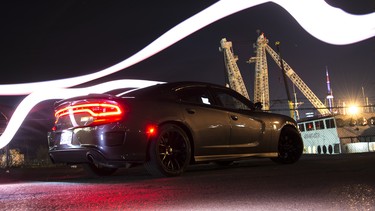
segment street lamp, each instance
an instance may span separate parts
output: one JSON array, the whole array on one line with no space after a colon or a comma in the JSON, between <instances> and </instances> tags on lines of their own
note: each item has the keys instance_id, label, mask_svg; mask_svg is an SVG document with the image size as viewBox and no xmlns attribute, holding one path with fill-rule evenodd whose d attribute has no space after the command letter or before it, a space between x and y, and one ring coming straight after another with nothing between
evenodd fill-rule
<instances>
[{"instance_id":1,"label":"street lamp","mask_svg":"<svg viewBox=\"0 0 375 211\"><path fill-rule=\"evenodd\" d=\"M359 113L359 107L356 105L351 105L350 107L349 105L348 112L350 116L351 114L351 124L353 124L355 126L359 125L357 123L357 116Z\"/></svg>"},{"instance_id":2,"label":"street lamp","mask_svg":"<svg viewBox=\"0 0 375 211\"><path fill-rule=\"evenodd\" d=\"M350 107L349 105L348 112L350 115L357 115L359 112L359 107L355 105L351 105Z\"/></svg>"}]
</instances>

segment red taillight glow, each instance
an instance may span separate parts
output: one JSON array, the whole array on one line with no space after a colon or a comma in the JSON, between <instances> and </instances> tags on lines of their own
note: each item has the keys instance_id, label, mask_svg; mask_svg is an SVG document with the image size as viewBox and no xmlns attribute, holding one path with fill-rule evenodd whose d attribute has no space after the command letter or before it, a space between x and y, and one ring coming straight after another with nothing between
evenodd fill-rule
<instances>
[{"instance_id":1,"label":"red taillight glow","mask_svg":"<svg viewBox=\"0 0 375 211\"><path fill-rule=\"evenodd\" d=\"M156 134L157 130L157 126L153 125L149 125L148 127L147 125L146 132L147 134L152 136L152 135Z\"/></svg>"},{"instance_id":2,"label":"red taillight glow","mask_svg":"<svg viewBox=\"0 0 375 211\"><path fill-rule=\"evenodd\" d=\"M56 122L62 117L67 116L73 116L75 120L74 122L77 122L77 126L82 126L82 125L86 126L94 124L102 124L114 122L121 120L123 116L123 110L119 104L113 101L105 101L103 102L85 102L72 105L60 108L56 110L55 114Z\"/></svg>"}]
</instances>

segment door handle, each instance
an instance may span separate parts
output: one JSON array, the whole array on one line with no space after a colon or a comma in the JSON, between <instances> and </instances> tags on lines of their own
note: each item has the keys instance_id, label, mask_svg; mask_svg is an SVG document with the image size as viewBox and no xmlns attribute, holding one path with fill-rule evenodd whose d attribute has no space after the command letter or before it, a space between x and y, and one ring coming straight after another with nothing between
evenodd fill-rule
<instances>
[{"instance_id":1,"label":"door handle","mask_svg":"<svg viewBox=\"0 0 375 211\"><path fill-rule=\"evenodd\" d=\"M187 113L191 114L195 114L196 111L194 110L196 109L186 108Z\"/></svg>"},{"instance_id":2,"label":"door handle","mask_svg":"<svg viewBox=\"0 0 375 211\"><path fill-rule=\"evenodd\" d=\"M238 120L238 116L234 115L231 115L231 119L234 120Z\"/></svg>"}]
</instances>

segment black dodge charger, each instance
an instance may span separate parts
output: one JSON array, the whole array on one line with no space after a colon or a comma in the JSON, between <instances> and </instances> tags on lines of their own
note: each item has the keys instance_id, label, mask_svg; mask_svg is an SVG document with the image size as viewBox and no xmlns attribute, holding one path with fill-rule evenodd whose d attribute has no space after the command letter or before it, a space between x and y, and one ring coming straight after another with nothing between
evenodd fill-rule
<instances>
[{"instance_id":1,"label":"black dodge charger","mask_svg":"<svg viewBox=\"0 0 375 211\"><path fill-rule=\"evenodd\" d=\"M121 167L130 167L141 163L152 175L161 176L177 176L182 174L190 163L214 162L220 165L230 165L233 161L253 157L267 157L278 163L289 164L298 161L303 151L303 142L294 120L287 116L263 112L260 108L238 93L226 87L213 84L197 82L174 82L160 84L138 89L119 89L103 94L93 94L62 100L55 103L55 124L48 136L50 157L54 163L79 164L84 164L90 172L100 176L110 175Z\"/></svg>"}]
</instances>

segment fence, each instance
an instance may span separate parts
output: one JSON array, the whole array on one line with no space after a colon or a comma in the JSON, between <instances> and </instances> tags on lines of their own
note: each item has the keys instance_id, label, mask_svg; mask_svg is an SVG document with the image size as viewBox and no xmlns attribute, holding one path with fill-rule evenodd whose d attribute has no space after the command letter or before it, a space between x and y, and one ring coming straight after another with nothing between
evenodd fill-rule
<instances>
[{"instance_id":1,"label":"fence","mask_svg":"<svg viewBox=\"0 0 375 211\"><path fill-rule=\"evenodd\" d=\"M366 136L346 137L341 137L340 140L342 147L342 152L345 153L352 153L371 152L375 152L375 136L371 135L373 136Z\"/></svg>"}]
</instances>

